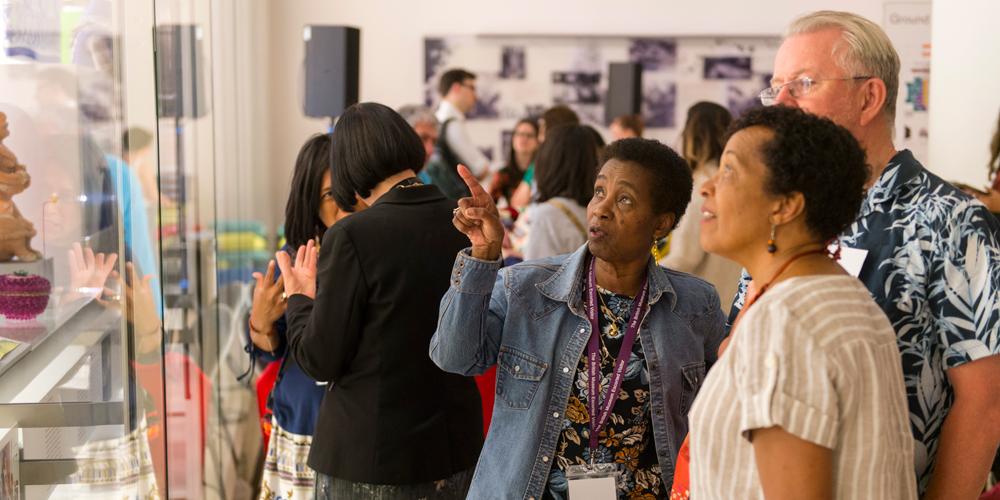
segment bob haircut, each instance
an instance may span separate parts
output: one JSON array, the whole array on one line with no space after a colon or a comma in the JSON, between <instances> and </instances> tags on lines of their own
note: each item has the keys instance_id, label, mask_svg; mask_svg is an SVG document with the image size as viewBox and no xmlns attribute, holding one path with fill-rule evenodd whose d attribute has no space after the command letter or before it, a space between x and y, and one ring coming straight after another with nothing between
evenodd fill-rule
<instances>
[{"instance_id":1,"label":"bob haircut","mask_svg":"<svg viewBox=\"0 0 1000 500\"><path fill-rule=\"evenodd\" d=\"M367 199L375 185L400 172L407 170L419 171L424 164L425 154L422 142L412 128L397 112L382 104L369 102L355 104L346 109L334 126L331 165L337 165L332 170L333 196L341 209L353 212L357 195Z\"/></svg>"}]
</instances>

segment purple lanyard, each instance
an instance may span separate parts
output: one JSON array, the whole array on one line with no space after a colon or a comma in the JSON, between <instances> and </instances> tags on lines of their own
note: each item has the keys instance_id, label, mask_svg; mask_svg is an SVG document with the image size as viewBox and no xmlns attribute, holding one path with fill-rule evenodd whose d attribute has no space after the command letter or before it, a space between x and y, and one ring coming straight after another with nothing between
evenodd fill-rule
<instances>
[{"instance_id":1,"label":"purple lanyard","mask_svg":"<svg viewBox=\"0 0 1000 500\"><path fill-rule=\"evenodd\" d=\"M591 256L587 290L588 296L587 306L588 316L592 327L588 348L588 410L590 414L590 440L591 458L597 448L599 431L603 429L618 398L618 393L621 387L634 342L641 322L640 314L645 308L648 290L648 279L644 278L641 288L632 305L629 323L613 368L610 384L603 405L599 405L600 387L602 376L600 365L600 338L601 332L598 315L595 258Z\"/></svg>"}]
</instances>

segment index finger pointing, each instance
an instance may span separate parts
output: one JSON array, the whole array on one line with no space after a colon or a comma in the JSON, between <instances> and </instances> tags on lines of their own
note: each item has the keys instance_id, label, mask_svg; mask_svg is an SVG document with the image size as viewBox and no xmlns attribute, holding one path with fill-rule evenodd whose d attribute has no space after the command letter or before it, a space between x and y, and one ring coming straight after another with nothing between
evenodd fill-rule
<instances>
[{"instance_id":1,"label":"index finger pointing","mask_svg":"<svg viewBox=\"0 0 1000 500\"><path fill-rule=\"evenodd\" d=\"M478 198L481 196L488 196L488 194L482 187L477 179L465 165L459 163L457 170L471 193L473 198Z\"/></svg>"}]
</instances>

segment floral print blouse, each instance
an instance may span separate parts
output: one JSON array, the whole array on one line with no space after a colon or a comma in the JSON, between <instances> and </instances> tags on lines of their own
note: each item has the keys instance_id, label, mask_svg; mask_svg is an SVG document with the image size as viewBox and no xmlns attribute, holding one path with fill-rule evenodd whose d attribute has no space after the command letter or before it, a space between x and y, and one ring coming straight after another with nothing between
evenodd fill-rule
<instances>
[{"instance_id":1,"label":"floral print blouse","mask_svg":"<svg viewBox=\"0 0 1000 500\"><path fill-rule=\"evenodd\" d=\"M637 340L633 345L632 352L618 398L605 428L600 432L598 446L594 461L598 463L618 463L621 474L618 493L619 499L648 499L663 498L664 492L654 443L650 413L649 376L641 343ZM588 357L585 351L579 362L572 391L567 405L563 427L543 498L561 500L568 498L568 483L564 472L570 465L583 465L590 462L590 416L587 406ZM601 342L602 402L605 398L613 365L621 346L630 316L633 299L598 288L600 305L599 312Z\"/></svg>"}]
</instances>

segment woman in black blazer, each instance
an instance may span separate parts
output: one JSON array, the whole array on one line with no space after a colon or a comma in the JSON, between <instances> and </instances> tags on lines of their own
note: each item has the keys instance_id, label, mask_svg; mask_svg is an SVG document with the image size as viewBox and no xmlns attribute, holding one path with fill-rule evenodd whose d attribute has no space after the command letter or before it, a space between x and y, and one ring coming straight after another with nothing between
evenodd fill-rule
<instances>
[{"instance_id":1,"label":"woman in black blazer","mask_svg":"<svg viewBox=\"0 0 1000 500\"><path fill-rule=\"evenodd\" d=\"M482 445L481 403L473 379L442 372L429 358L428 345L435 330L440 299L447 292L454 255L468 244L451 223L454 206L435 186L421 184L414 173L424 162L423 144L407 123L394 110L377 103L360 103L345 110L333 132L332 175L335 199L342 209L351 211L360 200L370 207L343 220L324 234L321 253L311 242L298 250L294 267L285 251L277 254L287 297L288 351L307 375L330 386L323 400L308 463L316 472L316 498L464 498Z\"/></svg>"}]
</instances>

